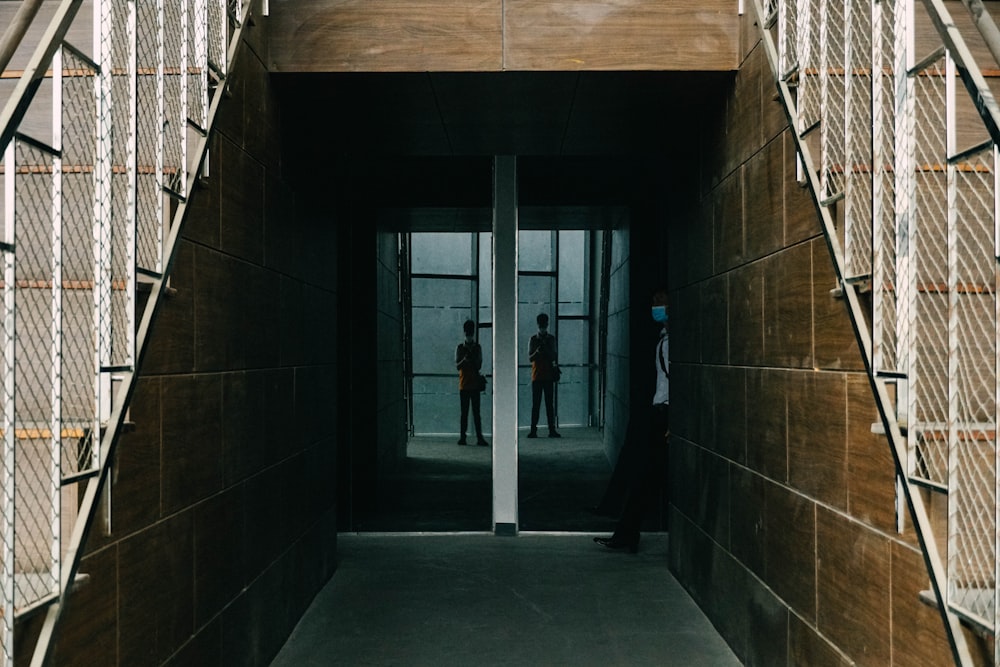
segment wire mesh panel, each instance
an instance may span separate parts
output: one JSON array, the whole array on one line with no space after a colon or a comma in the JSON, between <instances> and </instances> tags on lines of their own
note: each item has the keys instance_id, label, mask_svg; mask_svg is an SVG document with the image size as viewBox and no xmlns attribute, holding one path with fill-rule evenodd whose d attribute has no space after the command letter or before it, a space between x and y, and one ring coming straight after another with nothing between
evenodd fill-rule
<instances>
[{"instance_id":1,"label":"wire mesh panel","mask_svg":"<svg viewBox=\"0 0 1000 667\"><path fill-rule=\"evenodd\" d=\"M59 460L52 427L53 413L54 328L53 251L52 234L56 201L55 166L52 154L43 148L17 138L15 149L15 179L14 236L17 249L17 266L14 301L19 330L29 331L33 334L15 336L13 365L17 383L14 410L15 464L15 580L14 609L21 610L59 592L55 556L58 552Z\"/></svg>"},{"instance_id":2,"label":"wire mesh panel","mask_svg":"<svg viewBox=\"0 0 1000 667\"><path fill-rule=\"evenodd\" d=\"M187 49L188 57L187 82L188 120L203 132L207 126L208 102L208 40L207 23L208 13L207 0L194 0L187 12Z\"/></svg>"},{"instance_id":3,"label":"wire mesh panel","mask_svg":"<svg viewBox=\"0 0 1000 667\"><path fill-rule=\"evenodd\" d=\"M795 30L800 77L789 76L782 97L795 119L803 161L812 163L814 142L807 132L819 125L819 166L806 163L815 197L827 205L844 196L844 258L836 257L847 279L864 277L869 264L873 282L873 370L900 376L898 398L906 404L905 417L893 426L891 399L885 382L873 377L876 399L894 449L905 433L908 449L904 483L935 591L945 615L945 626L956 663L973 663L958 618L965 617L992 631L998 627L997 591L1000 512L996 427L1000 390L997 353L1000 346L1000 309L996 297L1000 238L996 135L984 140L984 128L995 131L993 98L945 5L937 0L798 0ZM947 569L938 555L939 543L922 494L912 492L911 482L948 492ZM833 206L819 209L827 235L838 234ZM957 95L956 73L973 93L971 101ZM795 59L784 59L779 46L775 62L782 75ZM822 79L820 109L816 110L813 71ZM867 315L856 300L850 308L856 325ZM787 26L779 3L779 32ZM871 233L866 230L867 207L871 210ZM815 58L817 29L822 58Z\"/></svg>"},{"instance_id":4,"label":"wire mesh panel","mask_svg":"<svg viewBox=\"0 0 1000 667\"><path fill-rule=\"evenodd\" d=\"M227 74L226 51L226 45L228 40L227 23L227 0L206 0L208 15L208 48L207 57L209 64L221 78Z\"/></svg>"},{"instance_id":5,"label":"wire mesh panel","mask_svg":"<svg viewBox=\"0 0 1000 667\"><path fill-rule=\"evenodd\" d=\"M798 65L797 40L797 18L798 4L797 0L779 0L777 9L779 30L778 35L778 55L780 72L778 76L787 81Z\"/></svg>"},{"instance_id":6,"label":"wire mesh panel","mask_svg":"<svg viewBox=\"0 0 1000 667\"><path fill-rule=\"evenodd\" d=\"M871 0L848 0L846 4L845 28L845 96L846 112L844 116L845 141L845 279L870 278L872 271L872 180L873 176L872 161L873 143L872 122L872 14L873 8Z\"/></svg>"},{"instance_id":7,"label":"wire mesh panel","mask_svg":"<svg viewBox=\"0 0 1000 667\"><path fill-rule=\"evenodd\" d=\"M97 98L95 94L97 66L71 49L64 47L62 79L62 134L61 149L62 169L61 278L52 288L61 293L62 317L59 329L73 335L59 335L61 358L60 437L63 473L69 475L94 468L93 439L97 432L98 373L95 364L97 342L94 324L95 282L93 246L93 231L95 188Z\"/></svg>"},{"instance_id":8,"label":"wire mesh panel","mask_svg":"<svg viewBox=\"0 0 1000 667\"><path fill-rule=\"evenodd\" d=\"M948 359L947 228L947 190L945 138L946 80L944 55L911 72L913 103L913 160L905 177L913 179L913 197L908 215L908 239L909 305L907 309L909 334L908 349L909 406L910 474L915 478L939 485L947 484Z\"/></svg>"},{"instance_id":9,"label":"wire mesh panel","mask_svg":"<svg viewBox=\"0 0 1000 667\"><path fill-rule=\"evenodd\" d=\"M996 159L993 144L977 150L949 164L949 288L950 304L949 339L950 410L949 531L949 604L988 628L994 625L996 464L996 327L994 227Z\"/></svg>"},{"instance_id":10,"label":"wire mesh panel","mask_svg":"<svg viewBox=\"0 0 1000 667\"><path fill-rule=\"evenodd\" d=\"M97 269L96 324L99 341L99 368L130 368L134 358L134 314L135 218L136 138L137 70L135 56L135 3L125 0L105 0L94 9L100 11L103 102L100 121L102 149L100 158L107 163L100 175L98 207L102 214L94 219L94 252ZM106 415L109 398L106 377L102 382L102 410Z\"/></svg>"},{"instance_id":11,"label":"wire mesh panel","mask_svg":"<svg viewBox=\"0 0 1000 667\"><path fill-rule=\"evenodd\" d=\"M3 448L0 476L0 521L3 606L0 610L0 665L12 664L14 618L59 600L61 577L71 581L79 565L80 544L68 545L72 557L62 569L61 521L75 521L77 511L90 518L96 505L91 494L76 495L73 485L110 461L97 449L102 437L115 437L111 425L121 423L126 405L111 402L110 375L122 371L123 385L133 382L137 327L135 288L137 269L160 281L164 260L164 228L175 207L167 205L168 192L181 207L187 198L189 162L188 147L191 136L205 137L216 107L210 103L210 67L220 79L225 73L230 31L241 27L243 3L231 0L93 0L93 24L72 25L73 35L93 30L95 61L63 41L79 5L63 2L46 34L51 40L32 57L49 61L32 64L31 72L46 72L40 86L17 84L21 101L31 116L26 125L51 134L50 146L21 134L3 148L2 217L0 303L0 442ZM52 604L44 618L47 629L57 622L63 604ZM48 644L54 635L42 630L40 644ZM47 646L36 649L35 658L47 655ZM38 105L31 103L39 89L44 92Z\"/></svg>"},{"instance_id":12,"label":"wire mesh panel","mask_svg":"<svg viewBox=\"0 0 1000 667\"><path fill-rule=\"evenodd\" d=\"M877 372L898 373L901 369L898 363L897 310L900 284L897 279L895 158L895 126L896 120L895 73L898 69L897 59L901 49L895 37L895 3L890 0L874 2L872 17L873 60L872 77L872 147L873 153L872 218L873 366Z\"/></svg>"},{"instance_id":13,"label":"wire mesh panel","mask_svg":"<svg viewBox=\"0 0 1000 667\"><path fill-rule=\"evenodd\" d=\"M226 35L226 44L231 40L237 26L239 26L243 15L243 7L244 3L240 0L227 0L229 21L225 24L228 29Z\"/></svg>"},{"instance_id":14,"label":"wire mesh panel","mask_svg":"<svg viewBox=\"0 0 1000 667\"><path fill-rule=\"evenodd\" d=\"M183 193L186 182L186 162L184 152L187 129L187 104L186 97L187 49L186 26L187 0L166 0L163 5L163 102L164 106L162 188L178 194Z\"/></svg>"},{"instance_id":15,"label":"wire mesh panel","mask_svg":"<svg viewBox=\"0 0 1000 667\"><path fill-rule=\"evenodd\" d=\"M846 52L846 17L844 0L821 0L820 9L821 20L820 27L820 57L821 109L820 113L821 151L820 180L823 200L843 195L847 167L845 142L846 124L846 74L845 70Z\"/></svg>"},{"instance_id":16,"label":"wire mesh panel","mask_svg":"<svg viewBox=\"0 0 1000 667\"><path fill-rule=\"evenodd\" d=\"M770 25L777 20L779 0L765 0L763 4L764 8L765 25Z\"/></svg>"},{"instance_id":17,"label":"wire mesh panel","mask_svg":"<svg viewBox=\"0 0 1000 667\"><path fill-rule=\"evenodd\" d=\"M797 13L799 20L797 27L797 51L799 62L798 94L797 99L798 126L797 131L801 136L819 122L821 113L820 65L821 61L820 40L820 32L821 0L798 0Z\"/></svg>"},{"instance_id":18,"label":"wire mesh panel","mask_svg":"<svg viewBox=\"0 0 1000 667\"><path fill-rule=\"evenodd\" d=\"M164 215L164 125L168 120L165 115L164 48L164 13L162 1L137 3L137 43L136 47L137 69L137 132L136 214L137 262L139 267L149 273L160 274L162 259L162 234Z\"/></svg>"}]
</instances>

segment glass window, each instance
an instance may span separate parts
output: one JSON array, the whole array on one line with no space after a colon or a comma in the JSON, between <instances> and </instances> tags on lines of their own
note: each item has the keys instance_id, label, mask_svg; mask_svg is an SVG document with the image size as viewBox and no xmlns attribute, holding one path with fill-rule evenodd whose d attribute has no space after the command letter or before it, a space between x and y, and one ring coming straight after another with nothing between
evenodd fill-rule
<instances>
[{"instance_id":1,"label":"glass window","mask_svg":"<svg viewBox=\"0 0 1000 667\"><path fill-rule=\"evenodd\" d=\"M412 296L411 294L413 308L426 307L439 308L443 307L454 308L464 308L467 313L471 313L475 291L475 281L463 279L413 278L411 282Z\"/></svg>"},{"instance_id":2,"label":"glass window","mask_svg":"<svg viewBox=\"0 0 1000 667\"><path fill-rule=\"evenodd\" d=\"M558 332L554 299L555 295L555 278L551 276L520 276L518 282L518 345L520 365L528 365L527 354L530 337L537 332L537 317L541 312L549 315L549 331L558 337Z\"/></svg>"},{"instance_id":3,"label":"glass window","mask_svg":"<svg viewBox=\"0 0 1000 667\"><path fill-rule=\"evenodd\" d=\"M411 235L411 271L415 274L439 274L468 276L473 274L472 260L473 256L473 235L466 233L422 233Z\"/></svg>"},{"instance_id":4,"label":"glass window","mask_svg":"<svg viewBox=\"0 0 1000 667\"><path fill-rule=\"evenodd\" d=\"M559 231L559 255L558 268L559 312L560 316L587 314L587 286L589 259L587 248L588 233L581 230Z\"/></svg>"},{"instance_id":5,"label":"glass window","mask_svg":"<svg viewBox=\"0 0 1000 667\"><path fill-rule=\"evenodd\" d=\"M449 275L455 278L411 278L411 303L413 390L413 426L415 434L456 433L458 429L458 403L457 372L454 366L455 348L463 339L462 322L471 317L477 322L479 341L483 349L483 374L492 379L492 234L484 233L414 233L410 237L413 274ZM562 376L556 387L558 422L564 426L587 425L590 420L591 390L590 386L591 364L589 308L590 232L582 230L528 230L519 232L518 325L518 424L523 427L530 425L531 397L530 366L527 356L530 337L537 332L537 314L546 313L549 317L549 331L557 337ZM481 398L484 425L491 423L492 381ZM549 275L524 275L524 271L544 273Z\"/></svg>"},{"instance_id":6,"label":"glass window","mask_svg":"<svg viewBox=\"0 0 1000 667\"><path fill-rule=\"evenodd\" d=\"M520 271L554 271L555 267L554 259L555 255L555 233L551 231L521 230L518 235L518 266Z\"/></svg>"},{"instance_id":7,"label":"glass window","mask_svg":"<svg viewBox=\"0 0 1000 667\"><path fill-rule=\"evenodd\" d=\"M456 347L464 338L462 325L470 316L469 308L413 308L412 313L412 352L414 373L444 373L457 376L454 362Z\"/></svg>"},{"instance_id":8,"label":"glass window","mask_svg":"<svg viewBox=\"0 0 1000 667\"><path fill-rule=\"evenodd\" d=\"M414 404L413 415L415 432L423 435L442 434L453 434L458 432L460 423L460 404L457 374L453 377L445 378L439 377L417 376L413 378L413 396Z\"/></svg>"},{"instance_id":9,"label":"glass window","mask_svg":"<svg viewBox=\"0 0 1000 667\"><path fill-rule=\"evenodd\" d=\"M559 363L563 365L584 365L588 363L589 357L589 344L587 334L588 322L584 320L560 320L558 324L558 341Z\"/></svg>"},{"instance_id":10,"label":"glass window","mask_svg":"<svg viewBox=\"0 0 1000 667\"><path fill-rule=\"evenodd\" d=\"M560 427L583 426L588 425L589 418L588 393L588 373L586 368L576 367L562 368L561 380L556 384L557 412Z\"/></svg>"}]
</instances>

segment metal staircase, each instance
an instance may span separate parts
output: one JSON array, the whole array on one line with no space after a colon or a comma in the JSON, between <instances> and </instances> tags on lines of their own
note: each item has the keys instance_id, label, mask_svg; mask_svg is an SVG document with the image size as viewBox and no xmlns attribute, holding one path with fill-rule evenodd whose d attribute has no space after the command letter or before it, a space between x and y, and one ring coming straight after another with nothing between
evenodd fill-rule
<instances>
[{"instance_id":1,"label":"metal staircase","mask_svg":"<svg viewBox=\"0 0 1000 667\"><path fill-rule=\"evenodd\" d=\"M998 520L997 485L998 331L997 262L1000 252L998 152L1000 112L983 71L999 83L997 29L980 0L767 0L754 3L762 38L797 145L802 175L818 202L825 234L864 358L885 433L895 459L898 486L909 510L928 570L934 602L941 614L956 664L973 664L962 625L992 637L998 629ZM946 507L937 520L933 507Z\"/></svg>"},{"instance_id":2,"label":"metal staircase","mask_svg":"<svg viewBox=\"0 0 1000 667\"><path fill-rule=\"evenodd\" d=\"M0 541L0 667L12 666L15 620L32 613L46 614L32 664L46 663L61 613L78 575L85 537L99 520L109 530L110 516L96 516L140 364L148 332L164 293L189 199L198 178L206 176L208 138L250 7L239 0L67 0L44 4L23 0L23 12L11 20L0 55L35 47L21 70L0 62L3 107L0 116L0 198L5 203L0 218Z\"/></svg>"}]
</instances>

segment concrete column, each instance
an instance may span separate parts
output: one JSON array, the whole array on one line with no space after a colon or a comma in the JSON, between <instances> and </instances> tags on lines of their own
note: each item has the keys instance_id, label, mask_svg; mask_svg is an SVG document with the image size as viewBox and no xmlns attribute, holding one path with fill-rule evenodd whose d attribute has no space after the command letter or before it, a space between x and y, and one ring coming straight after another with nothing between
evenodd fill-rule
<instances>
[{"instance_id":1,"label":"concrete column","mask_svg":"<svg viewBox=\"0 0 1000 667\"><path fill-rule=\"evenodd\" d=\"M517 535L518 525L517 491L518 487L517 468L517 393L517 239L518 233L516 171L516 158L512 156L494 156L493 240L492 266L493 276L493 441L493 524L496 535Z\"/></svg>"}]
</instances>

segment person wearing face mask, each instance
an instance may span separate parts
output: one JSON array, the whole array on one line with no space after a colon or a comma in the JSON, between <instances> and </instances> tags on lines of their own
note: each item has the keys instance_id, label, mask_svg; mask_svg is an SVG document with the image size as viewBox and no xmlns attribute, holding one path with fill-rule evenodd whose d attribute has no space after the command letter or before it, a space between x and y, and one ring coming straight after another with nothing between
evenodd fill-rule
<instances>
[{"instance_id":1,"label":"person wearing face mask","mask_svg":"<svg viewBox=\"0 0 1000 667\"><path fill-rule=\"evenodd\" d=\"M469 408L471 404L475 431L477 438L477 445L484 446L489 445L483 435L482 428L480 396L483 387L479 384L480 372L483 361L481 347L475 339L476 326L474 321L466 320L463 326L465 340L457 346L455 357L455 361L459 374L460 410L460 436L457 445L468 445L466 434L468 425Z\"/></svg>"},{"instance_id":2,"label":"person wearing face mask","mask_svg":"<svg viewBox=\"0 0 1000 667\"><path fill-rule=\"evenodd\" d=\"M593 510L597 513L605 513L618 496L624 495L624 506L612 537L595 537L593 541L606 548L637 553L640 536L640 527L644 511L657 497L657 491L668 475L666 464L667 456L666 447L669 441L669 336L667 294L663 289L654 292L651 308L651 317L661 328L654 355L655 385L651 403L634 410L629 422L626 439L604 498L599 506ZM641 414L648 405L648 415Z\"/></svg>"},{"instance_id":3,"label":"person wearing face mask","mask_svg":"<svg viewBox=\"0 0 1000 667\"><path fill-rule=\"evenodd\" d=\"M554 401L553 397L554 385L558 375L556 338L548 333L548 314L542 313L537 316L538 333L532 336L529 342L529 357L532 367L532 400L531 423L527 438L536 438L542 397L544 396L549 438L557 438L562 437L556 430Z\"/></svg>"}]
</instances>

